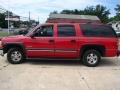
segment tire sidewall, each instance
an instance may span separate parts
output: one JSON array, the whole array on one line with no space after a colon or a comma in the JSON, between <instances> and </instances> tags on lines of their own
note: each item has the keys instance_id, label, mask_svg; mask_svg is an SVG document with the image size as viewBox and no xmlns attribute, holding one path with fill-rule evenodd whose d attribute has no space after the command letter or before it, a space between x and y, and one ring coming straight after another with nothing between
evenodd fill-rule
<instances>
[{"instance_id":1,"label":"tire sidewall","mask_svg":"<svg viewBox=\"0 0 120 90\"><path fill-rule=\"evenodd\" d=\"M12 48L8 51L7 56L7 58L10 63L15 64L19 64L23 62L24 56L23 52L18 48ZM21 59L22 60L17 61L13 61L11 58L11 57L12 52L16 51L20 52L22 56Z\"/></svg>"},{"instance_id":2,"label":"tire sidewall","mask_svg":"<svg viewBox=\"0 0 120 90\"><path fill-rule=\"evenodd\" d=\"M85 65L89 67L96 67L99 63L101 59L101 56L99 52L95 50L87 50L83 55L83 60L82 60L84 65ZM87 57L90 53L94 53L97 57L98 58L96 63L95 64L91 64L88 62Z\"/></svg>"}]
</instances>

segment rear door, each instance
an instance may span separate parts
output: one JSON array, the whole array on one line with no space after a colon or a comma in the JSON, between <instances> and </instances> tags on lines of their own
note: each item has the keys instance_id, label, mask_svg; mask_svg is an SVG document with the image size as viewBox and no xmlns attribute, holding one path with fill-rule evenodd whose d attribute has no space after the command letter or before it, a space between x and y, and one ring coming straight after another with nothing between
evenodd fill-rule
<instances>
[{"instance_id":1,"label":"rear door","mask_svg":"<svg viewBox=\"0 0 120 90\"><path fill-rule=\"evenodd\" d=\"M71 24L65 24L67 25L63 24L58 24L57 26L56 24L57 32L56 33L57 37L55 39L55 57L64 58L77 58L78 56L78 43L77 45L78 42L76 34L76 30L75 25Z\"/></svg>"}]
</instances>

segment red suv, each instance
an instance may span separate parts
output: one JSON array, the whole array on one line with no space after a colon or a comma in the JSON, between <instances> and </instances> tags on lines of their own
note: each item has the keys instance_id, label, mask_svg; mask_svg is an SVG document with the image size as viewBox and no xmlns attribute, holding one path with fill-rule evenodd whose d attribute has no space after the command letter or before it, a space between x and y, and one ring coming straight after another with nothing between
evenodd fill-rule
<instances>
[{"instance_id":1,"label":"red suv","mask_svg":"<svg viewBox=\"0 0 120 90\"><path fill-rule=\"evenodd\" d=\"M13 64L17 64L21 63L26 59L46 59L67 60L71 59L78 60L82 60L83 64L84 64L88 66L93 67L98 65L101 59L101 57L113 57L118 55L118 40L115 31L110 27L105 25L99 24L100 25L96 24L84 23L83 24L77 23L45 23L47 24L39 25L26 35L22 36L24 35L12 36L6 37L1 40L2 48L4 54L7 53L7 58L9 62Z\"/></svg>"}]
</instances>

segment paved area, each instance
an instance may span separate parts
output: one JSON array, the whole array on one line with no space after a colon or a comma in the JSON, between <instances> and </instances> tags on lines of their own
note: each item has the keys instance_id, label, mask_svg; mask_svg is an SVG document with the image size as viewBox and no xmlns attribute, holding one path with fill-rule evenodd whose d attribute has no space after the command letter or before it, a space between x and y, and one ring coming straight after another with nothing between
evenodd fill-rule
<instances>
[{"instance_id":1,"label":"paved area","mask_svg":"<svg viewBox=\"0 0 120 90\"><path fill-rule=\"evenodd\" d=\"M120 90L120 58L115 57L113 58L103 58L99 66L93 68L87 67L83 65L78 61L42 61L44 60L34 61L35 60L28 61L22 64L16 65L9 64L5 57L1 57L0 55L0 90Z\"/></svg>"}]
</instances>

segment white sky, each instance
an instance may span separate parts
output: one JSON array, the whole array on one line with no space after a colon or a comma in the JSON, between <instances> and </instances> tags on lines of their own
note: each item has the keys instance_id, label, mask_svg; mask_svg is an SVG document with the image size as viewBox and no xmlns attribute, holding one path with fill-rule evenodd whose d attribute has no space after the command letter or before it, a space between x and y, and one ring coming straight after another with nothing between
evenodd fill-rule
<instances>
[{"instance_id":1,"label":"white sky","mask_svg":"<svg viewBox=\"0 0 120 90\"><path fill-rule=\"evenodd\" d=\"M1 6L21 16L23 16L28 17L28 13L30 10L31 14L31 18L35 19L37 20L39 16L39 18L41 23L45 21L47 18L50 12L55 11L53 10L62 11L64 9L82 9L86 7L87 6L95 5L99 4L107 6L108 10L110 8L111 10L114 10L114 6L119 3L120 5L120 0L112 0L114 1L110 0L0 0L0 6ZM115 13L113 11L111 12Z\"/></svg>"}]
</instances>

